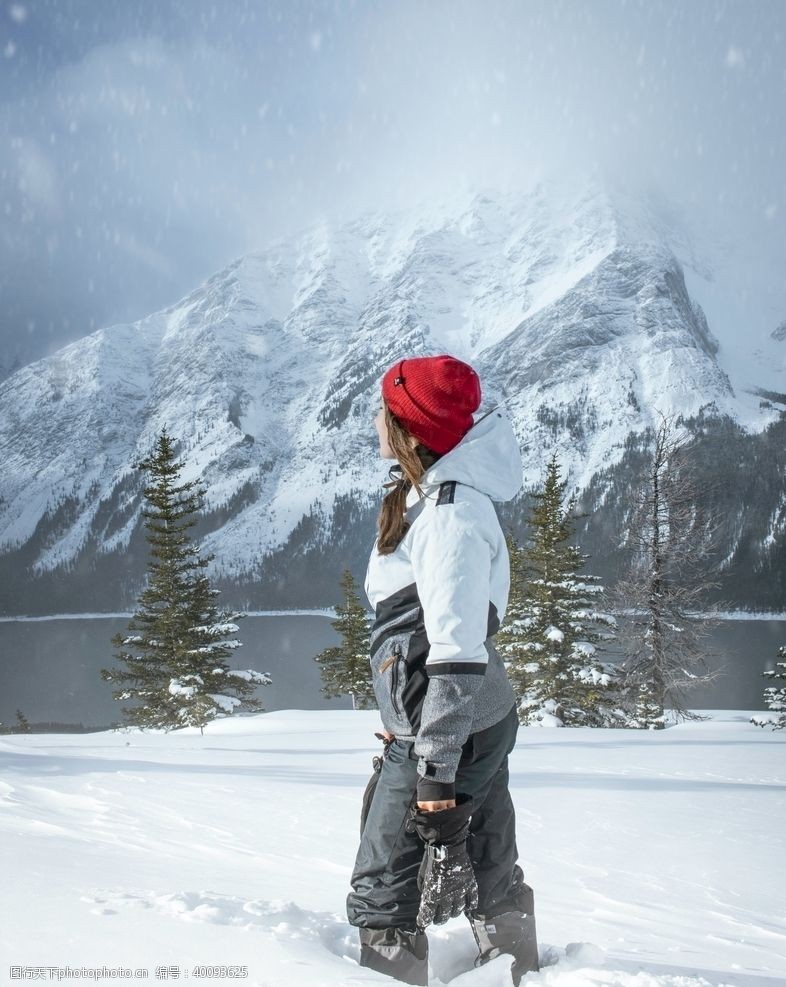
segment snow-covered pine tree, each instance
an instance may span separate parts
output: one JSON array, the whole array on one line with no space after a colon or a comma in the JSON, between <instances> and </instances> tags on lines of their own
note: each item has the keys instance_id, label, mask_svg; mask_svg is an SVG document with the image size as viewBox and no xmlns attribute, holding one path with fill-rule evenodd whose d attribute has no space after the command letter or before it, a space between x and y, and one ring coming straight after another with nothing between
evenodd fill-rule
<instances>
[{"instance_id":1,"label":"snow-covered pine tree","mask_svg":"<svg viewBox=\"0 0 786 987\"><path fill-rule=\"evenodd\" d=\"M524 592L528 568L526 559L525 548L516 538L512 530L508 530L505 537L509 556L510 584L510 593L508 605L508 610L512 602L516 614L526 597Z\"/></svg>"},{"instance_id":2,"label":"snow-covered pine tree","mask_svg":"<svg viewBox=\"0 0 786 987\"><path fill-rule=\"evenodd\" d=\"M750 719L752 723L762 727L770 726L774 729L786 729L786 647L781 646L777 652L781 660L777 662L774 669L764 671L763 676L769 679L780 679L783 684L770 686L764 690L765 702L771 713L755 715Z\"/></svg>"},{"instance_id":3,"label":"snow-covered pine tree","mask_svg":"<svg viewBox=\"0 0 786 987\"><path fill-rule=\"evenodd\" d=\"M28 720L21 709L17 708L16 712L17 724L16 730L13 732L22 733L30 733L31 731L30 725Z\"/></svg>"},{"instance_id":4,"label":"snow-covered pine tree","mask_svg":"<svg viewBox=\"0 0 786 987\"><path fill-rule=\"evenodd\" d=\"M631 548L631 563L613 592L613 608L621 614L619 639L626 655L620 667L632 726L659 730L666 725L666 707L670 707L678 718L698 720L707 718L686 708L685 689L713 681L720 672L709 670L703 639L714 620L713 609L707 603L707 596L718 584L707 572L706 561L717 531L717 519L709 517L691 465L690 450L686 435L678 431L674 416L660 413L647 469L633 503L624 539Z\"/></svg>"},{"instance_id":5,"label":"snow-covered pine tree","mask_svg":"<svg viewBox=\"0 0 786 987\"><path fill-rule=\"evenodd\" d=\"M527 570L524 547L515 536L511 528L505 532L505 537L509 560L510 584L504 622L494 638L494 646L502 658L513 683L514 677L512 663L515 655L521 655L530 643L527 634L531 614L527 594ZM522 670L518 669L516 673L520 676Z\"/></svg>"},{"instance_id":6,"label":"snow-covered pine tree","mask_svg":"<svg viewBox=\"0 0 786 987\"><path fill-rule=\"evenodd\" d=\"M200 557L186 531L197 522L194 516L200 509L204 490L194 481L177 484L184 462L175 462L172 440L164 427L156 442L155 452L134 466L149 472L152 482L143 492L153 510L142 512L152 548L147 585L139 597L138 608L128 626L129 635L117 634L111 639L114 647L122 649L117 657L127 668L100 669L103 680L119 684L112 697L119 701L135 701L135 706L121 709L126 724L167 730L184 726L199 726L201 732L208 721L240 710L261 711L263 707L253 694L257 686L271 684L270 675L252 670L231 670L226 662L230 652L243 644L230 638L239 630L234 620L245 615L218 609L212 601L221 591L211 589L207 577L201 572L215 556ZM132 644L134 651L124 650Z\"/></svg>"},{"instance_id":7,"label":"snow-covered pine tree","mask_svg":"<svg viewBox=\"0 0 786 987\"><path fill-rule=\"evenodd\" d=\"M324 684L320 691L330 698L348 694L352 696L353 709L377 709L377 704L373 690L369 651L370 620L359 598L354 579L349 569L344 569L340 583L343 593L343 601L336 606L337 619L331 625L342 637L341 644L326 649L314 657L320 665L321 678Z\"/></svg>"},{"instance_id":8,"label":"snow-covered pine tree","mask_svg":"<svg viewBox=\"0 0 786 987\"><path fill-rule=\"evenodd\" d=\"M567 480L561 479L561 469L555 453L548 462L542 487L533 494L535 502L529 518L530 543L522 550L509 535L508 545L511 556L511 610L506 611L505 630L497 636L518 701L520 722L560 726L625 726L625 716L616 694L617 676L615 665L598 660L605 644L614 637L615 618L597 606L603 590L597 577L582 572L588 558L572 542L576 517L575 498L563 504Z\"/></svg>"}]
</instances>

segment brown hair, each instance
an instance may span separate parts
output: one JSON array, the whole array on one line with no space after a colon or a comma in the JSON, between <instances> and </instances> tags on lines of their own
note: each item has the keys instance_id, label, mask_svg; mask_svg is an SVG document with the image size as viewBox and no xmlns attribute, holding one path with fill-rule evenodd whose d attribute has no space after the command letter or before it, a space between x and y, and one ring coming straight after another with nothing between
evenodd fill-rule
<instances>
[{"instance_id":1,"label":"brown hair","mask_svg":"<svg viewBox=\"0 0 786 987\"><path fill-rule=\"evenodd\" d=\"M387 428L389 444L396 457L401 477L383 485L392 488L383 499L377 521L378 534L377 543L378 552L383 555L392 553L405 535L410 526L403 516L406 506L406 498L413 485L423 495L419 482L426 470L442 456L420 443L413 447L410 443L411 434L391 411L383 398L382 403ZM391 472L398 468L394 465Z\"/></svg>"}]
</instances>

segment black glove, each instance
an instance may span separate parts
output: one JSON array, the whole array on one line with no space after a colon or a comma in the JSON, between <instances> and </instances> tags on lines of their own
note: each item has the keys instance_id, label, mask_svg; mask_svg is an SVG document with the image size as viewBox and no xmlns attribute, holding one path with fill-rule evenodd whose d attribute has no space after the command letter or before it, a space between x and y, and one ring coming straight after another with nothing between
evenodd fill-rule
<instances>
[{"instance_id":1,"label":"black glove","mask_svg":"<svg viewBox=\"0 0 786 987\"><path fill-rule=\"evenodd\" d=\"M416 830L426 845L417 880L421 896L417 925L422 930L432 923L440 925L466 911L478 908L478 888L466 845L473 802L471 796L457 795L456 807L428 812L417 808L417 803L413 803L411 815Z\"/></svg>"}]
</instances>

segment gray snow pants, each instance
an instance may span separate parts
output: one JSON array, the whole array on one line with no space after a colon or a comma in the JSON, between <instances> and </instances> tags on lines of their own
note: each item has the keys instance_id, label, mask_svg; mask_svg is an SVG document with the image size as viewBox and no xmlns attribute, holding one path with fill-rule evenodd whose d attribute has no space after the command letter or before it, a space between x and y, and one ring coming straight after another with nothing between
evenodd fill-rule
<instances>
[{"instance_id":1,"label":"gray snow pants","mask_svg":"<svg viewBox=\"0 0 786 987\"><path fill-rule=\"evenodd\" d=\"M361 942L373 949L375 937L388 949L404 934L415 932L420 896L416 880L425 848L408 821L408 811L416 798L417 760L413 753L414 744L396 739L389 745L373 795L363 809L367 811L351 880L352 891L346 896L349 923L361 929ZM501 721L484 730L471 734L464 745L456 776L456 792L470 794L476 803L470 822L469 851L478 884L479 904L475 916L479 922L512 913L529 915L534 923L532 890L524 882L524 875L517 861L514 809L509 791L508 755L514 746L519 725L515 704ZM486 959L494 954L494 941L485 941ZM424 983L422 970L414 977L408 982ZM538 950L534 945L534 958L531 968L535 968ZM468 915L478 938L479 927ZM424 968L425 954L417 962ZM484 950L483 932L478 943ZM534 942L534 924L529 937ZM507 952L507 943L497 943ZM416 948L426 949L422 940ZM386 930L374 934L366 930Z\"/></svg>"}]
</instances>

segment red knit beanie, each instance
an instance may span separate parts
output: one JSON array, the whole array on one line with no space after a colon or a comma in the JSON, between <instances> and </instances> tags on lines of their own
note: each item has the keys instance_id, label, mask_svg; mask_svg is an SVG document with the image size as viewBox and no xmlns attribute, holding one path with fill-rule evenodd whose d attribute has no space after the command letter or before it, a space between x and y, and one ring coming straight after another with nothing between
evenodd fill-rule
<instances>
[{"instance_id":1,"label":"red knit beanie","mask_svg":"<svg viewBox=\"0 0 786 987\"><path fill-rule=\"evenodd\" d=\"M401 360L388 369L382 379L382 395L392 412L402 423L407 430L428 448L439 454L444 454L457 445L473 424L472 414L480 406L481 392L479 377L471 366L447 354Z\"/></svg>"}]
</instances>

